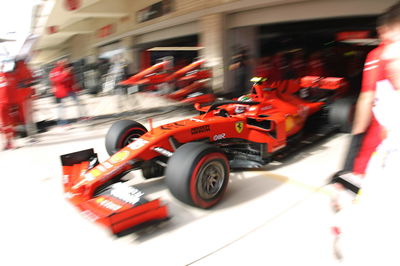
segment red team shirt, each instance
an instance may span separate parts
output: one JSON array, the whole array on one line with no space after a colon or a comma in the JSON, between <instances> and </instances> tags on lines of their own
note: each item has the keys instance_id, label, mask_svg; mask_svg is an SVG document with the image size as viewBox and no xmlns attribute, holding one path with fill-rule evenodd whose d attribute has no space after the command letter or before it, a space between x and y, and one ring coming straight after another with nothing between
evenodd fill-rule
<instances>
[{"instance_id":1,"label":"red team shirt","mask_svg":"<svg viewBox=\"0 0 400 266\"><path fill-rule=\"evenodd\" d=\"M354 162L353 172L359 174L364 174L368 163L370 158L372 154L375 150L382 140L381 129L379 124L373 114L372 116L371 122L364 137L359 153ZM365 62L363 76L361 92L376 91L376 85L377 81L384 79L384 69L381 64L381 60L380 60L383 50L384 46L380 45L369 53Z\"/></svg>"},{"instance_id":2,"label":"red team shirt","mask_svg":"<svg viewBox=\"0 0 400 266\"><path fill-rule=\"evenodd\" d=\"M61 65L59 65L54 68L50 73L50 79L52 83L53 87L52 85L53 92L56 98L64 98L68 96L69 96L70 92L73 92L74 79L72 74L68 71L65 71L65 67Z\"/></svg>"}]
</instances>

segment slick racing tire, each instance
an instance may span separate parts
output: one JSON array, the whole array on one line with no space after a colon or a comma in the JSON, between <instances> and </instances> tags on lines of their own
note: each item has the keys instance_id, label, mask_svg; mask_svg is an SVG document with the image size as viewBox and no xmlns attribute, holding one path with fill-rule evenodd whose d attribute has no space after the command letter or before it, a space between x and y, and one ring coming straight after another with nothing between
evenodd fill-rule
<instances>
[{"instance_id":1,"label":"slick racing tire","mask_svg":"<svg viewBox=\"0 0 400 266\"><path fill-rule=\"evenodd\" d=\"M355 109L354 100L350 98L345 98L341 99L338 99L333 102L329 107L329 111L328 115L329 121L330 124L339 128L340 132L346 133L350 133L351 132Z\"/></svg>"},{"instance_id":2,"label":"slick racing tire","mask_svg":"<svg viewBox=\"0 0 400 266\"><path fill-rule=\"evenodd\" d=\"M181 201L189 205L205 209L210 208L217 204L222 198L226 189L229 179L229 165L227 157L221 150L214 146L202 143L187 143L178 148L168 162L166 169L166 183L172 195Z\"/></svg>"},{"instance_id":3,"label":"slick racing tire","mask_svg":"<svg viewBox=\"0 0 400 266\"><path fill-rule=\"evenodd\" d=\"M106 135L105 144L107 152L110 156L114 154L124 147L126 146L147 132L147 129L141 124L135 121L129 120L121 120L114 123L108 131Z\"/></svg>"}]
</instances>

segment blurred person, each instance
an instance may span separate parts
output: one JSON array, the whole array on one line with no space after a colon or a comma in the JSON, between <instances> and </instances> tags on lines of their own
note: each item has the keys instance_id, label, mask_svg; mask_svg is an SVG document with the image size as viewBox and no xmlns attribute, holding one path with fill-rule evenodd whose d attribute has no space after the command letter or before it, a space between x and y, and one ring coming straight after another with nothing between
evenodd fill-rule
<instances>
[{"instance_id":1,"label":"blurred person","mask_svg":"<svg viewBox=\"0 0 400 266\"><path fill-rule=\"evenodd\" d=\"M23 128L22 131L18 130L18 132L21 132L23 137L29 136L30 140L34 142L34 134L36 134L36 126L33 122L32 115L33 112L32 107L32 98L34 91L31 87L31 83L33 82L33 78L32 74L28 68L23 60L18 59L15 61L9 61L9 65L12 66L3 76L10 95L9 102L11 105L11 109L10 109L14 131L16 131L15 127Z\"/></svg>"},{"instance_id":2,"label":"blurred person","mask_svg":"<svg viewBox=\"0 0 400 266\"><path fill-rule=\"evenodd\" d=\"M24 125L27 136L31 138L31 142L35 140L34 137L37 132L36 124L34 123L33 114L33 97L35 93L34 89L31 87L34 80L32 73L27 66L24 60L17 60L15 63L14 75L16 80L16 88L15 103L18 107L20 120Z\"/></svg>"},{"instance_id":3,"label":"blurred person","mask_svg":"<svg viewBox=\"0 0 400 266\"><path fill-rule=\"evenodd\" d=\"M381 40L380 45L369 53L366 59L364 66L361 91L356 104L356 108L351 135L352 134L348 152L345 161L343 170L338 173L334 178L333 182L339 181L336 187L338 193L334 195L332 204L335 209L339 210L346 201L348 202L350 198L346 196L344 200L340 199L342 193L347 194L343 190L343 181L346 182L346 185L355 186L355 193L357 193L357 189L361 184L361 180L365 173L367 166L372 154L380 143L382 139L381 129L372 112L372 109L375 101L376 85L378 80L383 79L384 71L382 70L381 57L385 47L385 43L388 38L386 35L387 27L384 23L384 14L377 21L377 31Z\"/></svg>"},{"instance_id":4,"label":"blurred person","mask_svg":"<svg viewBox=\"0 0 400 266\"><path fill-rule=\"evenodd\" d=\"M233 97L235 98L240 96L244 94L247 90L247 83L249 67L249 60L248 56L247 49L243 47L240 47L234 54L231 59L230 65L229 66L229 70L232 71L232 72L234 76L233 81L234 79L233 90Z\"/></svg>"},{"instance_id":5,"label":"blurred person","mask_svg":"<svg viewBox=\"0 0 400 266\"><path fill-rule=\"evenodd\" d=\"M371 111L381 129L381 142L369 161L362 186L362 190L357 199L357 203L341 212L346 220L342 222L342 231L341 242L345 265L361 265L365 263L384 265L400 265L400 256L397 252L400 238L400 214L398 210L398 204L400 197L398 190L400 183L400 124L397 117L400 111L400 2L388 9L383 17L384 27L384 40L378 67L379 73L376 82L374 97L374 104L370 105Z\"/></svg>"},{"instance_id":6,"label":"blurred person","mask_svg":"<svg viewBox=\"0 0 400 266\"><path fill-rule=\"evenodd\" d=\"M1 71L0 74L0 115L1 129L0 127L2 133L5 137L5 143L4 150L13 149L14 147L14 141L13 141L15 134L13 117L12 116L13 96L12 87L13 77L8 73Z\"/></svg>"},{"instance_id":7,"label":"blurred person","mask_svg":"<svg viewBox=\"0 0 400 266\"><path fill-rule=\"evenodd\" d=\"M79 119L85 119L85 113L83 107L80 103L76 93L78 89L75 82L71 67L67 65L68 61L66 59L62 59L57 62L55 67L50 73L50 79L52 83L52 89L56 100L57 106L58 119L57 123L60 127L68 124L68 120L63 119L64 109L64 100L69 97L73 99L77 106L79 114Z\"/></svg>"}]
</instances>

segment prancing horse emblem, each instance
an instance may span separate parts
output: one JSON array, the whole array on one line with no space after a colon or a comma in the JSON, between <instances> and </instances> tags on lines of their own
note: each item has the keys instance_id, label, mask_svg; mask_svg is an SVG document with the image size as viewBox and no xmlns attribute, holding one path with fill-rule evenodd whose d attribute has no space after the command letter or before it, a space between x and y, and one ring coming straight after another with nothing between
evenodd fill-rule
<instances>
[{"instance_id":1,"label":"prancing horse emblem","mask_svg":"<svg viewBox=\"0 0 400 266\"><path fill-rule=\"evenodd\" d=\"M240 122L236 122L235 124L235 128L238 133L241 133L243 130L243 123L241 120Z\"/></svg>"}]
</instances>

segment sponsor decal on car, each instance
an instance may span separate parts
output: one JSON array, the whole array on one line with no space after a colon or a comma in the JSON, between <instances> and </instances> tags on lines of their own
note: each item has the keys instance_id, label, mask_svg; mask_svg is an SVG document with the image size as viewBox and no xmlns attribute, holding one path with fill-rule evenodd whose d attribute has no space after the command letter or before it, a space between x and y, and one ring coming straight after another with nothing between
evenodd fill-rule
<instances>
[{"instance_id":1,"label":"sponsor decal on car","mask_svg":"<svg viewBox=\"0 0 400 266\"><path fill-rule=\"evenodd\" d=\"M191 121L200 122L204 122L204 120L202 120L194 118L190 118Z\"/></svg>"},{"instance_id":2,"label":"sponsor decal on car","mask_svg":"<svg viewBox=\"0 0 400 266\"><path fill-rule=\"evenodd\" d=\"M121 151L113 155L109 160L111 163L115 164L124 160L130 155L130 152L126 150L122 151Z\"/></svg>"},{"instance_id":3,"label":"sponsor decal on car","mask_svg":"<svg viewBox=\"0 0 400 266\"><path fill-rule=\"evenodd\" d=\"M171 157L173 154L172 152L160 147L157 147L153 148L153 150L167 157Z\"/></svg>"},{"instance_id":4,"label":"sponsor decal on car","mask_svg":"<svg viewBox=\"0 0 400 266\"><path fill-rule=\"evenodd\" d=\"M110 163L106 161L106 163L105 161L102 165L106 167L104 168L111 169L113 167L111 163L110 165Z\"/></svg>"},{"instance_id":5,"label":"sponsor decal on car","mask_svg":"<svg viewBox=\"0 0 400 266\"><path fill-rule=\"evenodd\" d=\"M191 129L191 134L193 135L202 133L207 132L211 131L210 130L210 125L203 125L205 126L195 127Z\"/></svg>"},{"instance_id":6,"label":"sponsor decal on car","mask_svg":"<svg viewBox=\"0 0 400 266\"><path fill-rule=\"evenodd\" d=\"M107 170L113 168L113 165L110 163L106 161L101 164L98 165L87 173L85 175L86 178L89 179L93 179L98 176L102 173L106 172ZM94 174L91 173L93 172Z\"/></svg>"},{"instance_id":7,"label":"sponsor decal on car","mask_svg":"<svg viewBox=\"0 0 400 266\"><path fill-rule=\"evenodd\" d=\"M64 174L62 178L63 184L65 184L69 183L69 179L70 175Z\"/></svg>"},{"instance_id":8,"label":"sponsor decal on car","mask_svg":"<svg viewBox=\"0 0 400 266\"><path fill-rule=\"evenodd\" d=\"M148 143L148 141L140 138L138 139L137 139L133 142L128 145L128 147L132 150L136 150L142 147Z\"/></svg>"},{"instance_id":9,"label":"sponsor decal on car","mask_svg":"<svg viewBox=\"0 0 400 266\"><path fill-rule=\"evenodd\" d=\"M89 171L89 172L84 175L85 178L89 181L90 181L97 177L101 175L102 173L99 169L95 168L93 168L93 169Z\"/></svg>"},{"instance_id":10,"label":"sponsor decal on car","mask_svg":"<svg viewBox=\"0 0 400 266\"><path fill-rule=\"evenodd\" d=\"M243 131L244 125L243 121L240 121L235 123L235 128L238 133L241 133Z\"/></svg>"},{"instance_id":11,"label":"sponsor decal on car","mask_svg":"<svg viewBox=\"0 0 400 266\"><path fill-rule=\"evenodd\" d=\"M89 182L93 180L94 180L95 176L89 172L84 175L84 179L82 180L85 180Z\"/></svg>"},{"instance_id":12,"label":"sponsor decal on car","mask_svg":"<svg viewBox=\"0 0 400 266\"><path fill-rule=\"evenodd\" d=\"M164 125L160 127L163 130L170 130L181 127L186 126L183 124L181 124L177 122L173 123L172 123Z\"/></svg>"},{"instance_id":13,"label":"sponsor decal on car","mask_svg":"<svg viewBox=\"0 0 400 266\"><path fill-rule=\"evenodd\" d=\"M221 134L214 135L213 138L214 141L225 139L226 134L225 133L221 133Z\"/></svg>"},{"instance_id":14,"label":"sponsor decal on car","mask_svg":"<svg viewBox=\"0 0 400 266\"><path fill-rule=\"evenodd\" d=\"M107 169L102 165L98 165L96 168L102 172L105 172Z\"/></svg>"},{"instance_id":15,"label":"sponsor decal on car","mask_svg":"<svg viewBox=\"0 0 400 266\"><path fill-rule=\"evenodd\" d=\"M118 209L122 208L122 206L113 202L102 197L101 197L96 200L96 201L99 205L105 208L109 209L113 211L117 211Z\"/></svg>"},{"instance_id":16,"label":"sponsor decal on car","mask_svg":"<svg viewBox=\"0 0 400 266\"><path fill-rule=\"evenodd\" d=\"M143 192L131 186L128 186L122 183L116 183L112 186L111 195L122 201L124 201L133 205L140 201L141 197L145 194Z\"/></svg>"}]
</instances>

